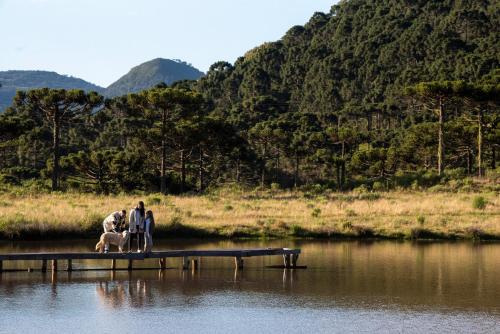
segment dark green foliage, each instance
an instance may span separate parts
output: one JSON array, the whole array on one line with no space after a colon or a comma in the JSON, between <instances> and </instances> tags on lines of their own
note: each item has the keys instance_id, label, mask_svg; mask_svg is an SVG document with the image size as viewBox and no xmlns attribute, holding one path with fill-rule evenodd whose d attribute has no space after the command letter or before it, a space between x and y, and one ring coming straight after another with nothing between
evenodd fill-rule
<instances>
[{"instance_id":1,"label":"dark green foliage","mask_svg":"<svg viewBox=\"0 0 500 334\"><path fill-rule=\"evenodd\" d=\"M64 165L61 174L62 186L97 192L144 191L171 193L197 191L229 183L268 186L275 188L304 187L309 195L321 191L355 189L368 200L378 200L369 190L382 191L392 188L417 189L438 186L456 178L464 185L473 174L482 177L496 168L500 146L499 86L500 82L499 20L500 6L494 1L445 1L345 0L332 7L330 13L315 13L307 25L293 27L278 41L261 45L249 51L234 63L220 62L213 64L207 74L196 81L184 80L173 83L162 74L170 64L186 68L186 64L156 60L137 67L118 85L125 89L111 95L146 89L135 94L107 99L102 107L94 109L84 117L71 117L61 128L59 151ZM0 175L5 182L20 183L29 178L43 178L53 173L55 158L47 159L53 151L53 129L40 109L46 101L40 98L36 103L17 103L0 117ZM415 231L415 238L426 236L426 230ZM290 234L297 235L305 233L290 226ZM369 236L371 232L360 229L359 233ZM47 100L55 93L48 89ZM312 215L318 218L322 215L313 211Z\"/></svg>"}]
</instances>

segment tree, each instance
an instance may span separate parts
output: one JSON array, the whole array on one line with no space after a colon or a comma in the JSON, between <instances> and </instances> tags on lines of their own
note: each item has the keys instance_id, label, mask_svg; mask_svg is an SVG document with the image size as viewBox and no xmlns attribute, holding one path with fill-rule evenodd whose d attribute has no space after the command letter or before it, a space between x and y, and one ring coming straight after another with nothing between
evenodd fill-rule
<instances>
[{"instance_id":1,"label":"tree","mask_svg":"<svg viewBox=\"0 0 500 334\"><path fill-rule=\"evenodd\" d=\"M434 112L438 117L438 147L437 151L438 163L438 173L441 177L444 169L445 149L444 127L446 112L448 105L456 94L464 90L466 84L462 81L445 81L441 82L423 82L411 87L406 88L405 93L419 99L423 102L425 108Z\"/></svg>"},{"instance_id":2,"label":"tree","mask_svg":"<svg viewBox=\"0 0 500 334\"><path fill-rule=\"evenodd\" d=\"M133 106L137 106L141 108L145 111L145 117L152 121L152 128L146 133L147 139L155 143L160 150L160 191L166 194L166 185L167 153L168 144L172 139L172 129L175 123L193 113L201 108L202 98L200 94L195 92L182 89L172 88L155 88L143 91L138 94L133 94L129 95L129 103Z\"/></svg>"},{"instance_id":3,"label":"tree","mask_svg":"<svg viewBox=\"0 0 500 334\"><path fill-rule=\"evenodd\" d=\"M477 125L477 155L478 177L484 177L483 158L484 128L485 128L485 114L493 113L491 111L498 107L500 103L500 84L485 84L481 83L479 84L468 84L460 91L456 92L457 97L465 99L467 104L476 111L476 118L475 122Z\"/></svg>"},{"instance_id":4,"label":"tree","mask_svg":"<svg viewBox=\"0 0 500 334\"><path fill-rule=\"evenodd\" d=\"M53 160L52 181L52 190L56 190L60 187L58 181L59 173L60 147L61 126L65 124L71 124L71 122L85 115L90 115L93 110L102 104L103 98L98 94L94 92L87 93L82 90L71 90L43 88L33 90L26 92L22 91L18 91L14 99L14 106L23 106L27 107L34 113L40 113L44 115L52 130L52 156Z\"/></svg>"}]
</instances>

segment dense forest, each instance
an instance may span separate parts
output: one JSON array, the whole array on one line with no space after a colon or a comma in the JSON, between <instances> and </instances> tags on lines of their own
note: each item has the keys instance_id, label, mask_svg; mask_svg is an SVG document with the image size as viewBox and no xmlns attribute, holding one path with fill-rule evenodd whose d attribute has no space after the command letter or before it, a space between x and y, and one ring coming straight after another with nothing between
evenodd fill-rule
<instances>
[{"instance_id":1,"label":"dense forest","mask_svg":"<svg viewBox=\"0 0 500 334\"><path fill-rule=\"evenodd\" d=\"M330 13L316 13L307 24L291 28L281 40L255 47L234 63L218 62L199 80L177 82L169 86L162 84L135 94L106 99L98 94L67 90L41 89L18 93L9 109L0 116L0 177L4 183L43 188L104 192L157 191L173 193L196 191L229 183L279 187L318 186L345 191L356 187L379 190L397 187L428 187L447 180L495 174L500 146L499 106L500 74L500 2L487 0L345 0L332 7Z\"/></svg>"}]
</instances>

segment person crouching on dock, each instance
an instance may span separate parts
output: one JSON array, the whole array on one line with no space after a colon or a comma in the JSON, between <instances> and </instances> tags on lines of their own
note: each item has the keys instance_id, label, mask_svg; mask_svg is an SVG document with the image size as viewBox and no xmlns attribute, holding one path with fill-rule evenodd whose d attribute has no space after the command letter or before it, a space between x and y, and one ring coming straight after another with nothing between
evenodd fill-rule
<instances>
[{"instance_id":1,"label":"person crouching on dock","mask_svg":"<svg viewBox=\"0 0 500 334\"><path fill-rule=\"evenodd\" d=\"M103 225L104 233L111 232L120 232L123 223L124 226L126 214L126 210L121 210L123 211L117 211L112 213L103 221Z\"/></svg>"},{"instance_id":2,"label":"person crouching on dock","mask_svg":"<svg viewBox=\"0 0 500 334\"><path fill-rule=\"evenodd\" d=\"M137 208L132 209L129 216L129 227L130 237L128 241L129 251L130 253L131 249L131 243L133 238L137 239L137 252L141 252L143 247L144 239L144 234L145 212L144 204L141 200L136 207Z\"/></svg>"}]
</instances>

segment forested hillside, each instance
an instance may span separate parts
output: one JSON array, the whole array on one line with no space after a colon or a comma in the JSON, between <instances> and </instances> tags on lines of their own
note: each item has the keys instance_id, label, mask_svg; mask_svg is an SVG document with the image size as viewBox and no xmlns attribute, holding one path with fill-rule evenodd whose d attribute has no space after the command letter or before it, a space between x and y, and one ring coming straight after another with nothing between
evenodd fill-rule
<instances>
[{"instance_id":1,"label":"forested hillside","mask_svg":"<svg viewBox=\"0 0 500 334\"><path fill-rule=\"evenodd\" d=\"M22 183L35 178L37 186L52 177L52 188L75 188L102 192L135 190L179 192L221 185L230 182L288 187L318 185L338 190L360 187L379 190L396 187L427 187L450 181L457 185L467 185L470 176L498 177L497 158L500 145L499 113L500 71L500 5L499 1L377 0L347 0L333 6L330 13L316 13L307 24L291 28L281 40L256 47L232 64L225 62L214 63L207 75L196 81L185 81L107 100L81 92L39 91L18 94L12 108L0 118L1 170L4 182ZM53 115L66 115L62 120Z\"/></svg>"},{"instance_id":2,"label":"forested hillside","mask_svg":"<svg viewBox=\"0 0 500 334\"><path fill-rule=\"evenodd\" d=\"M131 71L112 84L107 88L105 94L111 97L123 95L136 92L153 87L159 83L163 82L169 85L180 80L197 80L204 74L192 66L179 60L174 60L157 58L139 65L131 69Z\"/></svg>"}]
</instances>

